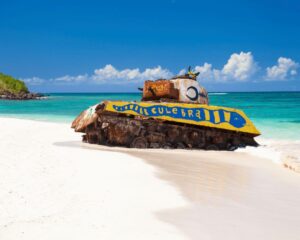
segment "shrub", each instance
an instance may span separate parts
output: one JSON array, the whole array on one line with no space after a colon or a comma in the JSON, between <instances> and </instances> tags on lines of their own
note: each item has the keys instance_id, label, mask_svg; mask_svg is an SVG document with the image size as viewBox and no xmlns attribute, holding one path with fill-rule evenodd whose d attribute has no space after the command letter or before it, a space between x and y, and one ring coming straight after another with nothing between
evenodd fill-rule
<instances>
[{"instance_id":1,"label":"shrub","mask_svg":"<svg viewBox=\"0 0 300 240\"><path fill-rule=\"evenodd\" d=\"M2 73L0 73L0 94L1 92L3 93L7 92L11 93L16 94L24 92L24 93L28 93L29 91L24 82L20 80L18 80L8 75L6 75Z\"/></svg>"}]
</instances>

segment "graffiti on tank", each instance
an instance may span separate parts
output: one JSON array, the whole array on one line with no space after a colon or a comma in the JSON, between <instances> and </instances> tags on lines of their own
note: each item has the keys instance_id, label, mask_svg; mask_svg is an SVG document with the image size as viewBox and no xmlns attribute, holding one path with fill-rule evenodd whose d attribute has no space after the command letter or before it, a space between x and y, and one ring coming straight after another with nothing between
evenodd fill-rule
<instances>
[{"instance_id":1,"label":"graffiti on tank","mask_svg":"<svg viewBox=\"0 0 300 240\"><path fill-rule=\"evenodd\" d=\"M215 124L227 123L236 128L241 128L245 126L246 122L243 116L236 112L223 109L214 110L203 107L196 107L190 108L188 107L170 106L154 105L146 107L134 103L130 103L122 106L114 105L112 106L115 111L120 112L124 112L132 111L140 115L148 117L170 117L176 119L189 120L197 122L209 122Z\"/></svg>"}]
</instances>

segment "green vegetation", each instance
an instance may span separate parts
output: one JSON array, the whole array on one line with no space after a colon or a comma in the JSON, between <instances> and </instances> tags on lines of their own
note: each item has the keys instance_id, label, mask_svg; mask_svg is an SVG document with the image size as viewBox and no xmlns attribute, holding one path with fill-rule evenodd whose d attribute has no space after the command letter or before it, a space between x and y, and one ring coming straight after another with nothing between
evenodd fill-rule
<instances>
[{"instance_id":1,"label":"green vegetation","mask_svg":"<svg viewBox=\"0 0 300 240\"><path fill-rule=\"evenodd\" d=\"M23 81L18 80L8 75L6 75L2 73L0 73L0 93L7 93L16 94L23 93L27 93L29 92L28 89Z\"/></svg>"}]
</instances>

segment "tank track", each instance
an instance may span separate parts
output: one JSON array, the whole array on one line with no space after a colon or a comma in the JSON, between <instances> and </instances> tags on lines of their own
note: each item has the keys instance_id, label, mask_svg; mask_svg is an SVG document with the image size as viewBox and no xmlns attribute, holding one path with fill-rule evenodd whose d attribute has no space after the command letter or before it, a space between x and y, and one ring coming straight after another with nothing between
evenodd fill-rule
<instances>
[{"instance_id":1,"label":"tank track","mask_svg":"<svg viewBox=\"0 0 300 240\"><path fill-rule=\"evenodd\" d=\"M239 147L252 146L256 146L258 145L253 136L247 134L214 128L202 127L159 120L132 116L131 115L117 114L105 112L101 112L98 116L98 119L86 127L85 134L83 137L83 141L93 144L97 144L113 146L122 146L134 148L167 148L219 150L234 150Z\"/></svg>"}]
</instances>

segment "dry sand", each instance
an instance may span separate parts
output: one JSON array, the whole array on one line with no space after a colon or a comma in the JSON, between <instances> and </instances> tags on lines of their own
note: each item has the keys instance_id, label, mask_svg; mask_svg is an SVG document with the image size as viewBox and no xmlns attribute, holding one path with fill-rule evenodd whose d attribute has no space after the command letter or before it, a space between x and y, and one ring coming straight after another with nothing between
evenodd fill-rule
<instances>
[{"instance_id":1,"label":"dry sand","mask_svg":"<svg viewBox=\"0 0 300 240\"><path fill-rule=\"evenodd\" d=\"M179 150L138 150L90 145L80 143L80 134L75 134L68 125L24 120L0 118L0 239L20 239L37 240L44 239L185 239L300 239L300 175L274 163L269 159L256 157L245 152L215 152Z\"/></svg>"}]
</instances>

